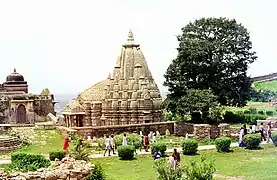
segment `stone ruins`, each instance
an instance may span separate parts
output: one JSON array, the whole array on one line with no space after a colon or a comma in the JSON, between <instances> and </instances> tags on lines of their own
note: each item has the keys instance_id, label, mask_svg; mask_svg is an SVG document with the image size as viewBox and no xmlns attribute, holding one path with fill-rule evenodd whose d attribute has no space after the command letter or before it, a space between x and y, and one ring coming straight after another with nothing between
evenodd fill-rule
<instances>
[{"instance_id":1,"label":"stone ruins","mask_svg":"<svg viewBox=\"0 0 277 180\"><path fill-rule=\"evenodd\" d=\"M65 106L63 112L66 127L81 127L104 126L139 124L160 122L163 117L163 111L161 106L162 100L159 89L152 76L144 56L140 48L140 45L135 42L132 31L129 31L127 42L122 45L121 54L118 58L112 74L109 74L108 78L98 83L79 94L77 98L73 99L72 103Z\"/></svg>"}]
</instances>

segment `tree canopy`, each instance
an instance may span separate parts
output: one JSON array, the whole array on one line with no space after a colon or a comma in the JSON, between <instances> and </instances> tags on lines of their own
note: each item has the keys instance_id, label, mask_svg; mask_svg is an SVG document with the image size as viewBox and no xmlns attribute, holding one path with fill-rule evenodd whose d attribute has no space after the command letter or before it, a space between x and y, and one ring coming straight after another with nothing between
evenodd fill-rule
<instances>
[{"instance_id":1,"label":"tree canopy","mask_svg":"<svg viewBox=\"0 0 277 180\"><path fill-rule=\"evenodd\" d=\"M233 19L221 18L202 18L190 23L183 28L182 29L182 34L177 37L179 44L177 58L172 61L165 74L165 80L164 85L168 87L169 91L167 107L170 111L175 112L180 108L185 109L185 107L181 107L188 99L186 98L189 89L197 89L201 90L210 89L218 102L222 105L239 106L244 106L249 98L250 83L250 79L247 75L247 71L249 64L253 63L256 59L255 53L252 49L252 44L248 30Z\"/></svg>"}]
</instances>

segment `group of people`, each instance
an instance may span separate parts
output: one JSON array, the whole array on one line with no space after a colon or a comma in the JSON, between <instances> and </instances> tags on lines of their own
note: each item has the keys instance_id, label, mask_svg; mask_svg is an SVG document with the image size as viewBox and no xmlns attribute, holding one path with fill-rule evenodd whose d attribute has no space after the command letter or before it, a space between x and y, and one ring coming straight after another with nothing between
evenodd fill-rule
<instances>
[{"instance_id":1,"label":"group of people","mask_svg":"<svg viewBox=\"0 0 277 180\"><path fill-rule=\"evenodd\" d=\"M272 127L270 122L269 122L266 127L266 130L264 127L263 123L261 123L260 128L257 132L256 127L255 125L250 126L249 131L248 130L246 127L246 125L243 125L243 127L241 127L239 137L239 147L244 147L245 145L244 139L245 135L249 133L250 134L260 133L261 139L261 141L265 141L269 143L271 140L272 142Z\"/></svg>"}]
</instances>

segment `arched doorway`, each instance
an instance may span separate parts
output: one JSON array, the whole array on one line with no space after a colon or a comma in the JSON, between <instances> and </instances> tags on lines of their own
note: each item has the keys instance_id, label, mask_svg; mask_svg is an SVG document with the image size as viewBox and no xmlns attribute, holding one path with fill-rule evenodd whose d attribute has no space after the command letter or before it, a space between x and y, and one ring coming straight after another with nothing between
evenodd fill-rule
<instances>
[{"instance_id":1,"label":"arched doorway","mask_svg":"<svg viewBox=\"0 0 277 180\"><path fill-rule=\"evenodd\" d=\"M24 105L20 104L17 109L17 112L16 117L17 123L22 124L26 123L27 122L26 117L26 109Z\"/></svg>"}]
</instances>

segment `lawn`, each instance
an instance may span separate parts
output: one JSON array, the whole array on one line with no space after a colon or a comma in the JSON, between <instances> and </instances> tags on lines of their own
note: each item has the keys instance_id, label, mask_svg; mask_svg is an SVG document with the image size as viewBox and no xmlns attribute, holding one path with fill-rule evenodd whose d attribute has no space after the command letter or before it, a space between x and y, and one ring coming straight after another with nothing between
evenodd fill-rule
<instances>
[{"instance_id":1,"label":"lawn","mask_svg":"<svg viewBox=\"0 0 277 180\"><path fill-rule=\"evenodd\" d=\"M226 179L234 178L238 179L255 180L268 180L277 179L277 163L276 165L277 157L277 149L269 145L265 145L265 149L257 150L246 150L239 148L234 148L234 153L218 153L214 150L200 151L200 155L194 156L182 156L181 159L182 163L188 163L191 159L199 161L201 156L205 156L209 160L215 160L215 165L217 170L215 178L219 180ZM137 156L137 159L130 161L122 161L117 158L110 158L92 159L91 162L101 164L109 180L154 180L156 177L156 173L153 167L154 164L151 156Z\"/></svg>"},{"instance_id":2,"label":"lawn","mask_svg":"<svg viewBox=\"0 0 277 180\"><path fill-rule=\"evenodd\" d=\"M253 86L257 89L262 90L267 90L275 92L277 91L277 80L272 80L274 81L260 82L255 82Z\"/></svg>"},{"instance_id":3,"label":"lawn","mask_svg":"<svg viewBox=\"0 0 277 180\"><path fill-rule=\"evenodd\" d=\"M48 151L58 150L62 150L63 146L63 137L55 130L34 130L34 140L32 144L28 146L24 147L23 147L18 151L22 151L30 153L43 154L47 154L50 152Z\"/></svg>"}]
</instances>

